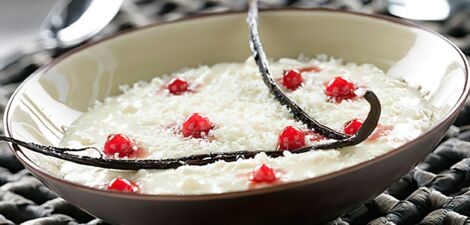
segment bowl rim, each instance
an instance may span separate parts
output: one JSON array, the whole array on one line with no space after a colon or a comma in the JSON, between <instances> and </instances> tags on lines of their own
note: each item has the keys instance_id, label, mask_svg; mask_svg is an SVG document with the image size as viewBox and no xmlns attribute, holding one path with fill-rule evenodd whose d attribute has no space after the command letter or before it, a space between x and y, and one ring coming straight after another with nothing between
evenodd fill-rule
<instances>
[{"instance_id":1,"label":"bowl rim","mask_svg":"<svg viewBox=\"0 0 470 225\"><path fill-rule=\"evenodd\" d=\"M453 119L465 103L466 98L470 91L469 70L469 64L466 57L458 47L444 36L424 26L408 21L388 16L353 11L324 8L294 8L283 7L272 9L265 9L261 10L261 15L265 12L319 12L334 13L350 15L396 24L425 31L438 37L450 45L460 56L464 65L465 82L464 89L455 105L453 105L445 115L431 127L419 136L408 142L386 153L360 163L336 171L312 178L257 189L219 193L182 195L172 194L146 194L119 192L105 190L87 186L61 178L48 172L28 157L19 146L12 144L8 145L18 160L36 176L35 173L59 183L86 192L93 192L89 194L105 195L111 197L146 200L183 201L213 200L230 198L243 197L261 194L267 194L275 192L303 186L310 185L334 178L368 166L379 161L397 154L420 140L424 139L437 129ZM34 78L46 72L52 67L69 57L81 51L106 41L132 33L160 26L191 20L196 20L211 17L242 14L246 13L246 10L232 10L233 11L207 13L190 16L171 21L157 22L141 27L134 28L114 34L94 42L84 44L64 54L43 66L32 74L20 84L10 98L4 112L4 119L3 123L5 130L5 135L9 137L13 137L12 129L10 125L12 115L11 111L12 106L17 100L16 96L23 91L24 87Z\"/></svg>"}]
</instances>

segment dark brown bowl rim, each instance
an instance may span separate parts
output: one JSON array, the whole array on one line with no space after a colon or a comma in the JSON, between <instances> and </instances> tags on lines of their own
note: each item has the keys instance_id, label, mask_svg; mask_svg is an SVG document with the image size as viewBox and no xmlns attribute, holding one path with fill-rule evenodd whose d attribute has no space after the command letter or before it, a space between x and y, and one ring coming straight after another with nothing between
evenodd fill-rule
<instances>
[{"instance_id":1,"label":"dark brown bowl rim","mask_svg":"<svg viewBox=\"0 0 470 225\"><path fill-rule=\"evenodd\" d=\"M147 200L181 201L202 200L211 200L240 197L261 194L265 194L316 183L358 170L383 159L399 153L408 147L425 138L433 131L444 125L455 117L458 111L464 104L469 91L469 65L465 56L458 47L445 37L425 27L412 22L382 15L324 8L315 8L311 9L301 8L277 8L261 10L264 12L281 12L286 11L309 12L322 12L346 14L369 18L397 24L426 31L442 39L455 49L462 59L465 69L465 83L464 90L456 103L443 118L426 131L416 138L386 153L369 160L337 171L304 180L291 182L258 189L241 191L209 194L192 195L169 195L147 194L140 194L108 191L83 185L63 179L51 174L32 161L17 145L9 144L11 149L18 159L29 169L57 182L82 190L112 197ZM130 33L163 25L209 17L239 14L246 13L246 11L228 11L195 15L173 21L163 22L158 22L145 26L128 30L76 48L64 54L38 70L29 76L16 90L12 95L6 107L4 119L5 135L11 137L12 133L10 125L10 110L16 96L28 82L32 78L46 72L52 67L68 57L78 52L100 43Z\"/></svg>"}]
</instances>

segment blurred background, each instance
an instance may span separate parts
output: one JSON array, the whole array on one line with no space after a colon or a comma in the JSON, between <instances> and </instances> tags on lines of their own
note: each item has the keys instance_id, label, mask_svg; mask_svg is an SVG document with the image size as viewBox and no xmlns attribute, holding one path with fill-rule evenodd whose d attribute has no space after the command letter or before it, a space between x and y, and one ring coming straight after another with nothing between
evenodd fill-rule
<instances>
[{"instance_id":1,"label":"blurred background","mask_svg":"<svg viewBox=\"0 0 470 225\"><path fill-rule=\"evenodd\" d=\"M156 22L174 20L179 18L196 14L234 10L243 10L247 8L247 2L243 0L35 0L0 0L0 84L21 80L38 67L70 49L84 43L97 40L106 36L131 28L144 26ZM466 54L470 54L470 0L263 0L261 6L265 8L288 7L308 8L323 7L389 15L411 20L425 25L436 31L445 35L460 47Z\"/></svg>"},{"instance_id":2,"label":"blurred background","mask_svg":"<svg viewBox=\"0 0 470 225\"><path fill-rule=\"evenodd\" d=\"M0 0L0 117L10 96L19 84L38 68L64 53L78 46L130 29L164 21L170 21L193 15L208 13L247 9L247 2L243 0ZM470 166L455 167L450 164L436 167L443 169L430 172L414 170L386 192L375 199L331 223L332 224L418 224L421 220L428 224L470 225L470 184ZM28 173L12 155L6 145L0 143L0 225L6 224L43 225L105 224L105 222L92 217L59 198ZM260 8L272 8L285 7L308 8L321 7L387 15L410 20L423 25L447 37L459 47L468 57L470 53L470 0L262 0ZM470 141L470 107L467 105L446 137ZM450 159L458 159L463 156L455 146L446 142L430 158L446 157ZM435 209L432 203L444 199L463 199L464 204ZM439 182L453 182L455 189L448 191L439 188ZM406 217L397 217L397 212L410 210ZM421 198L425 202L406 200L414 197ZM422 198L424 191L430 199ZM423 189L424 185L432 189Z\"/></svg>"}]
</instances>

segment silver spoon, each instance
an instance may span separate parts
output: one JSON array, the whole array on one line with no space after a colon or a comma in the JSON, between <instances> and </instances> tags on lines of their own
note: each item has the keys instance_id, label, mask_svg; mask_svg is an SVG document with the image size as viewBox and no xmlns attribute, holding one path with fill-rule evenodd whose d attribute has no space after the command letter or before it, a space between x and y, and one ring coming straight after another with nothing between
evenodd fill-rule
<instances>
[{"instance_id":1,"label":"silver spoon","mask_svg":"<svg viewBox=\"0 0 470 225\"><path fill-rule=\"evenodd\" d=\"M40 52L50 50L56 48L66 48L75 46L89 39L95 35L107 25L115 16L119 10L123 0L60 0L54 6L44 21L39 33L39 37L34 43L26 44L24 46L0 61L0 70L12 70L12 67L18 67L19 62L24 58Z\"/></svg>"},{"instance_id":2,"label":"silver spoon","mask_svg":"<svg viewBox=\"0 0 470 225\"><path fill-rule=\"evenodd\" d=\"M393 15L403 18L420 21L442 21L447 19L454 14L458 12L470 12L470 0L388 0L387 3L388 11Z\"/></svg>"}]
</instances>

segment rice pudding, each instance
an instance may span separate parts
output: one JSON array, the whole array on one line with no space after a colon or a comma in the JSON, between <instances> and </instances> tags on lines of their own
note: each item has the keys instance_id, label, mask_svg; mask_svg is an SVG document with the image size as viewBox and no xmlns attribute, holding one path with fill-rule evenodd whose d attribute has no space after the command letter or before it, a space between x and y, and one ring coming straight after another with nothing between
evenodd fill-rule
<instances>
[{"instance_id":1,"label":"rice pudding","mask_svg":"<svg viewBox=\"0 0 470 225\"><path fill-rule=\"evenodd\" d=\"M375 92L382 104L382 112L378 126L369 139L358 145L335 150L320 150L297 154L288 151L284 151L284 157L271 158L262 153L253 158L229 162L219 161L205 166L183 166L176 169L125 171L96 168L51 158L42 163L65 179L89 186L114 190L152 194L200 194L239 191L307 179L336 171L373 158L389 151L418 136L433 124L437 113L417 89L409 86L404 82L388 75L373 65L348 63L321 55L315 58L281 59L271 62L271 70L277 81L290 97L310 115L321 123L347 134L353 134L359 129L369 110L369 104L358 94L363 89L369 89ZM328 140L311 131L303 124L293 119L289 111L273 98L264 84L254 61L250 58L244 63L221 63L211 66L185 69L169 75L158 76L149 82L139 82L131 86L122 86L122 94L98 102L67 129L60 145L66 147L95 146L111 157L160 159L181 157L197 154L246 150L290 150ZM79 154L97 155L91 150Z\"/></svg>"}]
</instances>

